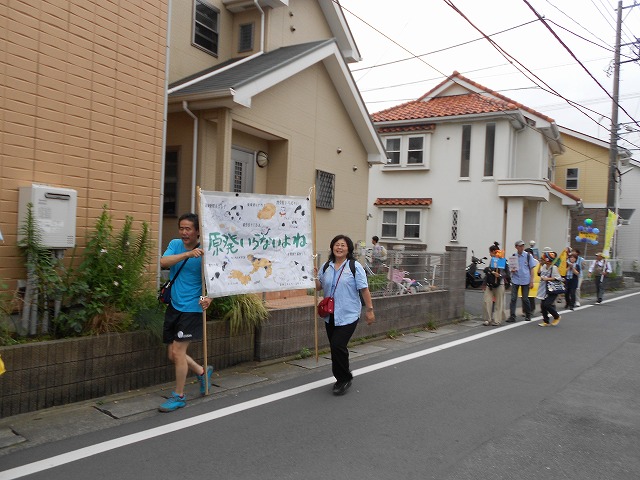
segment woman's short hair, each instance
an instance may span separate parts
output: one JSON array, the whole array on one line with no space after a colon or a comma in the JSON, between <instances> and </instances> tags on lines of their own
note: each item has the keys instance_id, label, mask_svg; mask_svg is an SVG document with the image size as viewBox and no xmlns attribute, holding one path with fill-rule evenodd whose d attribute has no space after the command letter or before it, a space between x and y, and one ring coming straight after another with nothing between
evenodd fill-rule
<instances>
[{"instance_id":1,"label":"woman's short hair","mask_svg":"<svg viewBox=\"0 0 640 480\"><path fill-rule=\"evenodd\" d=\"M335 261L335 256L333 252L333 248L336 242L340 240L344 240L346 242L348 249L347 259L353 259L354 245L353 241L347 236L342 234L339 234L332 239L330 243L330 247L329 260L331 261Z\"/></svg>"}]
</instances>

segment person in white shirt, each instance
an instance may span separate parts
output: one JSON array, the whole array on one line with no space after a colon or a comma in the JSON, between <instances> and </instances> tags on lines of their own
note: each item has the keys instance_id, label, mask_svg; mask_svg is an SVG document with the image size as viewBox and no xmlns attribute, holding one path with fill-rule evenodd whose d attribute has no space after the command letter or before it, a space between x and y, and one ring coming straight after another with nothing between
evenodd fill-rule
<instances>
[{"instance_id":1,"label":"person in white shirt","mask_svg":"<svg viewBox=\"0 0 640 480\"><path fill-rule=\"evenodd\" d=\"M602 252L598 252L596 255L596 261L589 267L589 272L593 277L596 288L597 296L597 302L598 304L602 303L604 292L604 280L612 271L610 263L604 259Z\"/></svg>"}]
</instances>

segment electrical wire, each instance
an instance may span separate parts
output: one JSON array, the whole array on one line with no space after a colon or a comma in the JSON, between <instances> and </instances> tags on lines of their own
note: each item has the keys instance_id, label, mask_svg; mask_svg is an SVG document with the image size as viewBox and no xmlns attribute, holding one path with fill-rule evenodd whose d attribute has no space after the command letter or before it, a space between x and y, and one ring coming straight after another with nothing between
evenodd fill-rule
<instances>
[{"instance_id":1,"label":"electrical wire","mask_svg":"<svg viewBox=\"0 0 640 480\"><path fill-rule=\"evenodd\" d=\"M479 41L484 40L484 37L480 37L475 39L464 42L433 51L418 55L374 65L375 66L364 67L357 69L353 69L352 72L354 72L391 65L418 58L442 52ZM489 37L496 36L503 33L534 23L539 20L531 20L531 21L494 33L489 35ZM369 26L380 33L376 28L364 22Z\"/></svg>"}]
</instances>

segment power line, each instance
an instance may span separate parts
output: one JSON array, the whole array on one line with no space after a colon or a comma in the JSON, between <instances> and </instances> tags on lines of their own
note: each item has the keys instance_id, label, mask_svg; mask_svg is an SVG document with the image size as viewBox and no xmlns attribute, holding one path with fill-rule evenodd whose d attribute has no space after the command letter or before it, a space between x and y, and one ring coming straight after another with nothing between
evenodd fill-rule
<instances>
[{"instance_id":1,"label":"power line","mask_svg":"<svg viewBox=\"0 0 640 480\"><path fill-rule=\"evenodd\" d=\"M549 30L556 39L594 81L607 95L611 100L615 102L618 107L635 123L640 126L633 118L609 93L578 58L573 52L560 38L541 15L535 10L528 0L522 0L540 20L543 25Z\"/></svg>"},{"instance_id":2,"label":"power line","mask_svg":"<svg viewBox=\"0 0 640 480\"><path fill-rule=\"evenodd\" d=\"M374 66L365 67L357 69L353 69L352 72L356 72L395 64L414 59L442 52L462 46L470 44L484 39L484 37L480 37L475 39L464 42L426 53L415 56L416 55L410 57L387 62L374 65ZM538 20L531 20L531 21L494 33L488 36L490 37L498 35L536 22ZM364 22L366 24L380 33L380 32L369 24Z\"/></svg>"}]
</instances>

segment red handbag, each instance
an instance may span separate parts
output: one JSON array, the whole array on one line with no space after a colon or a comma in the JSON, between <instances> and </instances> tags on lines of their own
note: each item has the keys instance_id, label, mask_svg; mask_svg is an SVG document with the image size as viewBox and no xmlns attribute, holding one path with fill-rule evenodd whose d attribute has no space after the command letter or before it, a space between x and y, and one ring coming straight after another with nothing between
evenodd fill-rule
<instances>
[{"instance_id":1,"label":"red handbag","mask_svg":"<svg viewBox=\"0 0 640 480\"><path fill-rule=\"evenodd\" d=\"M334 307L335 303L333 297L324 297L319 303L317 307L318 315L323 318L328 317L329 315L334 313Z\"/></svg>"},{"instance_id":2,"label":"red handbag","mask_svg":"<svg viewBox=\"0 0 640 480\"><path fill-rule=\"evenodd\" d=\"M335 285L333 287L332 295L328 297L323 298L318 304L317 309L318 317L325 318L334 313L335 301L333 295L334 293L343 271L346 264L345 262L342 268L339 275Z\"/></svg>"}]
</instances>

